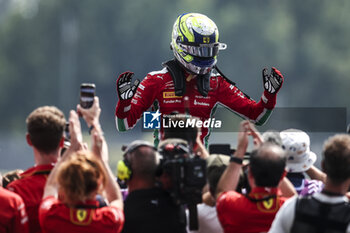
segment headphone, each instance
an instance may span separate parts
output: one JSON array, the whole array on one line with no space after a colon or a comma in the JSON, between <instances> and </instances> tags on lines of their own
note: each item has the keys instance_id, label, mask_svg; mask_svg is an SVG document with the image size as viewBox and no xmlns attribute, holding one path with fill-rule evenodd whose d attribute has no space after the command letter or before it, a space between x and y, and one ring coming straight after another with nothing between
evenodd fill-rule
<instances>
[{"instance_id":1,"label":"headphone","mask_svg":"<svg viewBox=\"0 0 350 233\"><path fill-rule=\"evenodd\" d=\"M119 180L123 181L130 180L132 176L132 171L131 164L125 157L123 160L119 160L117 166L117 176Z\"/></svg>"},{"instance_id":2,"label":"headphone","mask_svg":"<svg viewBox=\"0 0 350 233\"><path fill-rule=\"evenodd\" d=\"M124 181L130 180L132 177L132 171L131 160L130 162L127 158L127 154L129 154L136 150L138 148L142 146L146 146L156 150L156 148L150 143L146 141L141 140L138 140L134 141L126 147L127 146L123 146L122 149L124 151L123 160L119 160L117 166L117 176L119 180Z\"/></svg>"}]
</instances>

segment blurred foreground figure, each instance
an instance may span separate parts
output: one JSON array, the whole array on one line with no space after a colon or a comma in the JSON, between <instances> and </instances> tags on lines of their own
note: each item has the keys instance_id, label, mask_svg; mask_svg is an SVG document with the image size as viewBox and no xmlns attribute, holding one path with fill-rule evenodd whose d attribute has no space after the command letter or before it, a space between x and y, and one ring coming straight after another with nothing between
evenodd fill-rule
<instances>
[{"instance_id":1,"label":"blurred foreground figure","mask_svg":"<svg viewBox=\"0 0 350 233\"><path fill-rule=\"evenodd\" d=\"M125 225L122 232L125 233L141 233L145 232L160 233L166 232L171 233L186 233L185 224L186 220L184 211L181 206L174 203L169 193L164 190L158 181L157 183L156 174L159 164L159 156L152 144L145 141L136 140L129 145L125 151L123 163L128 167L128 174L127 184L129 189L129 193L124 203L125 205Z\"/></svg>"},{"instance_id":2,"label":"blurred foreground figure","mask_svg":"<svg viewBox=\"0 0 350 233\"><path fill-rule=\"evenodd\" d=\"M29 227L30 233L37 233L41 232L38 216L38 210L43 194L45 183L49 174L60 155L60 151L63 146L64 138L63 133L66 120L63 113L60 110L53 106L44 106L36 109L26 118L27 130L26 138L28 145L32 147L34 156L35 166L32 167L20 174L20 179L13 181L7 185L7 189L20 195L24 201L29 220Z\"/></svg>"},{"instance_id":3,"label":"blurred foreground figure","mask_svg":"<svg viewBox=\"0 0 350 233\"><path fill-rule=\"evenodd\" d=\"M92 147L91 152L86 149L86 145L82 141L82 137L79 119L76 111L71 111L69 122L69 129L71 137L71 144L54 168L48 178L45 188L42 202L40 206L39 215L42 228L44 233L81 232L90 233L94 232L109 233L116 233L121 231L124 222L123 203L121 193L118 185L108 164L108 155L107 146L99 121L100 111L98 97L95 97L93 106L89 109L82 109L78 104L78 111L84 118L91 130L92 138ZM96 199L97 194L105 195L109 205L101 207Z\"/></svg>"},{"instance_id":4,"label":"blurred foreground figure","mask_svg":"<svg viewBox=\"0 0 350 233\"><path fill-rule=\"evenodd\" d=\"M287 178L291 181L299 195L304 195L311 194L322 191L323 186L323 182L319 180L309 179L305 178L304 172L306 172L310 169L317 169L313 165L317 158L316 154L310 150L310 139L307 133L300 130L294 129L289 129L283 131L280 133L283 145L282 146L286 153L287 159Z\"/></svg>"},{"instance_id":5,"label":"blurred foreground figure","mask_svg":"<svg viewBox=\"0 0 350 233\"><path fill-rule=\"evenodd\" d=\"M287 198L282 196L282 194L291 196L295 194L294 188L291 183L286 190L284 187L285 178L284 180L285 173L286 159L285 154L282 148L273 143L263 143L251 153L248 168L248 181L251 188L251 191L245 195L235 191L238 183L244 157L249 141L248 135L252 135L255 142L256 133L252 129L249 122L243 121L240 127L240 131L238 135L238 144L237 149L231 158L230 163L221 177L216 190L217 200L217 209L218 217L225 233L234 232L266 232L270 227L275 215Z\"/></svg>"},{"instance_id":6,"label":"blurred foreground figure","mask_svg":"<svg viewBox=\"0 0 350 233\"><path fill-rule=\"evenodd\" d=\"M327 174L325 185L321 193L315 193L311 195L295 197L287 201L278 212L269 233L306 232L310 233L327 232L337 233L344 232L350 232L350 205L349 200L345 195L349 188L350 184L350 136L345 134L333 136L326 141L324 145L323 151L322 170Z\"/></svg>"},{"instance_id":7,"label":"blurred foreground figure","mask_svg":"<svg viewBox=\"0 0 350 233\"><path fill-rule=\"evenodd\" d=\"M25 206L21 197L20 196L1 187L2 185L0 180L0 232L5 233L25 233L29 232L28 229L28 217L25 210ZM0 179L3 178L0 173Z\"/></svg>"}]
</instances>

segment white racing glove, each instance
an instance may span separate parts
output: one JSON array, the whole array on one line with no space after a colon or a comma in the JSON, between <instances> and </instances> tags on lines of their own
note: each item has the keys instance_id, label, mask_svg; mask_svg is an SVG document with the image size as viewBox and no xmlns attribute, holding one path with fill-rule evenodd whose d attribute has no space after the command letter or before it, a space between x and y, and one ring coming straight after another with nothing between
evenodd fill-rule
<instances>
[{"instance_id":1,"label":"white racing glove","mask_svg":"<svg viewBox=\"0 0 350 233\"><path fill-rule=\"evenodd\" d=\"M131 80L134 74L133 72L127 71L121 74L120 74L116 82L117 91L119 98L119 99L124 100L131 99L134 95L137 88L140 82L137 78L133 84L132 86L131 81Z\"/></svg>"},{"instance_id":2,"label":"white racing glove","mask_svg":"<svg viewBox=\"0 0 350 233\"><path fill-rule=\"evenodd\" d=\"M273 67L271 68L271 72L269 75L266 67L262 71L263 80L264 88L266 91L272 94L274 94L278 92L282 85L284 80L284 78L280 71Z\"/></svg>"}]
</instances>

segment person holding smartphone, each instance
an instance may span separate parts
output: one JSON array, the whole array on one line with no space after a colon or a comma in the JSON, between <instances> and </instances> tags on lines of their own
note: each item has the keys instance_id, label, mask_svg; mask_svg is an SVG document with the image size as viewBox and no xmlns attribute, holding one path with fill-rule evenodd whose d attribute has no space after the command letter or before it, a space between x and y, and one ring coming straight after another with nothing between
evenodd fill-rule
<instances>
[{"instance_id":1,"label":"person holding smartphone","mask_svg":"<svg viewBox=\"0 0 350 233\"><path fill-rule=\"evenodd\" d=\"M93 105L90 109L85 109L78 105L78 111L85 120L87 124L91 127L92 143L92 147L91 151L87 150L82 141L82 135L78 115L73 109L70 113L69 124L71 139L71 145L66 151L49 176L44 191L43 199L39 211L40 223L44 232L56 233L61 232L99 232L103 233L114 232L120 232L124 223L123 202L121 192L112 172L108 164L108 155L107 146L99 121L100 111L99 102L98 97L94 97ZM95 196L102 193L106 194L109 205L100 208Z\"/></svg>"}]
</instances>

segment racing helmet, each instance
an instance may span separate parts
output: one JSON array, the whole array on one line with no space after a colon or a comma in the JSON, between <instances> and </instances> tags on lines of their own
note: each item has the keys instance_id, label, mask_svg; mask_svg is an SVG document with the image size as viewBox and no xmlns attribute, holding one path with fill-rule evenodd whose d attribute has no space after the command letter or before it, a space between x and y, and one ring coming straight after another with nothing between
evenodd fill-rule
<instances>
[{"instance_id":1,"label":"racing helmet","mask_svg":"<svg viewBox=\"0 0 350 233\"><path fill-rule=\"evenodd\" d=\"M209 73L216 63L219 50L223 50L226 49L227 45L223 43L219 43L219 34L218 29L215 23L205 15L197 13L186 13L179 16L176 20L173 27L172 35L171 48L177 61L191 73L199 75L203 75Z\"/></svg>"}]
</instances>

